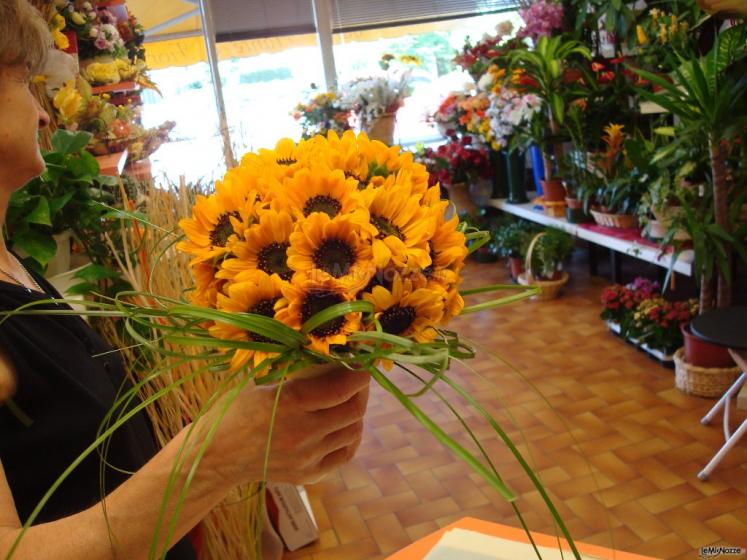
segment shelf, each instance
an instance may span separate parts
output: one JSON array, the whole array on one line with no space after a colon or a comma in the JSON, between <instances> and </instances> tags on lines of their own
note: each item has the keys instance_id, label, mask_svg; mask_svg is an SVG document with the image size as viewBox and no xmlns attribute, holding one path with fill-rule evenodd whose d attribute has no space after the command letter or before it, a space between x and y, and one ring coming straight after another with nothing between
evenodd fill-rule
<instances>
[{"instance_id":1,"label":"shelf","mask_svg":"<svg viewBox=\"0 0 747 560\"><path fill-rule=\"evenodd\" d=\"M124 150L123 152L120 152L103 156L96 156L96 159L99 163L101 175L104 175L117 177L121 176L123 170L127 159L128 151Z\"/></svg>"},{"instance_id":2,"label":"shelf","mask_svg":"<svg viewBox=\"0 0 747 560\"><path fill-rule=\"evenodd\" d=\"M124 93L138 91L140 88L139 84L133 81L129 81L127 82L121 82L116 84L112 84L92 87L92 94L97 95L105 93Z\"/></svg>"},{"instance_id":3,"label":"shelf","mask_svg":"<svg viewBox=\"0 0 747 560\"><path fill-rule=\"evenodd\" d=\"M580 224L569 223L565 218L557 218L546 215L542 210L535 209L533 203L519 204L513 204L504 199L492 199L489 205L519 217L547 226L551 226L569 233L581 239L668 269L673 257L667 253L663 253L660 249L635 240L631 241L603 234L584 227ZM681 252L673 267L675 271L687 276L692 276L693 251L689 249Z\"/></svg>"}]
</instances>

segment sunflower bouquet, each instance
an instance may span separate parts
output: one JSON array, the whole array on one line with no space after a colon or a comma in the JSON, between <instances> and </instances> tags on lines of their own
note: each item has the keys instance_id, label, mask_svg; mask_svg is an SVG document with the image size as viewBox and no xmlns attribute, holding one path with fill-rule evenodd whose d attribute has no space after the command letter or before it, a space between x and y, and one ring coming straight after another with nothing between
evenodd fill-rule
<instances>
[{"instance_id":1,"label":"sunflower bouquet","mask_svg":"<svg viewBox=\"0 0 747 560\"><path fill-rule=\"evenodd\" d=\"M248 154L216 184L213 194L197 197L190 216L178 223L184 235L175 248L191 256L190 268L195 283L185 298L175 299L148 292L123 292L111 301L86 302L88 314L122 318L125 331L148 352L167 358L119 398L101 427L97 439L58 480L25 523L27 529L69 471L133 415L200 374L219 371L224 377L219 393L212 396L193 420L203 416L219 398L224 412L247 383L273 384L279 396L287 376L314 374L312 367L331 362L353 370L364 370L434 436L508 501L532 540L512 493L461 412L441 392L442 385L454 392L482 417L515 457L539 493L576 557L580 558L570 533L536 474L498 422L447 372L452 362L463 362L475 356L474 349L446 326L454 317L526 299L536 293L536 288L499 285L463 290L461 274L467 255L489 241L490 233L468 228L455 217L446 219L448 201L441 200L438 184L429 185L427 168L413 160L413 154L348 131L340 137L332 131L298 143L283 138L275 147ZM458 420L477 451L468 449L420 408L417 397L434 394ZM389 372L394 365L423 385L416 393L405 392ZM193 362L197 357L205 364L185 378L170 377L170 363ZM165 375L166 387L137 402L137 394L154 378ZM464 296L507 290L510 294L466 307ZM183 501L189 482L180 490L175 480L181 463L175 465L163 503L177 491ZM74 310L25 309L5 313L74 314ZM193 459L196 469L212 439L213 427ZM171 252L172 243L157 257L154 267ZM273 433L269 433L265 450L268 455ZM114 415L126 405L127 414ZM199 349L186 355L188 347Z\"/></svg>"}]
</instances>

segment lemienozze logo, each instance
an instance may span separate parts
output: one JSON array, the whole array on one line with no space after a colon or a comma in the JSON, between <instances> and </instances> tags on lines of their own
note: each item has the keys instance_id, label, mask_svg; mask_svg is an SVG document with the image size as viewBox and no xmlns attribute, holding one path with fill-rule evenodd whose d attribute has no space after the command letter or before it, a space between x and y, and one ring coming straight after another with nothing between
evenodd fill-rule
<instances>
[{"instance_id":1,"label":"lemienozze logo","mask_svg":"<svg viewBox=\"0 0 747 560\"><path fill-rule=\"evenodd\" d=\"M740 547L718 546L708 546L700 548L700 557L704 559L707 558L713 558L721 556L729 556L742 555L747 553L747 549Z\"/></svg>"}]
</instances>

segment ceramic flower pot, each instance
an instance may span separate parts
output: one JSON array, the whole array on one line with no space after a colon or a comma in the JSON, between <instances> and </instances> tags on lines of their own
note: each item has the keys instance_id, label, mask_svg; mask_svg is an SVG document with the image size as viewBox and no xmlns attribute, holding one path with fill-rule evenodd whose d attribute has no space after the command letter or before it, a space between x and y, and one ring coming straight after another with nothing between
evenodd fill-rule
<instances>
[{"instance_id":1,"label":"ceramic flower pot","mask_svg":"<svg viewBox=\"0 0 747 560\"><path fill-rule=\"evenodd\" d=\"M370 125L368 132L368 137L372 140L378 140L389 146L393 145L393 139L396 120L396 113L386 113L380 117Z\"/></svg>"},{"instance_id":2,"label":"ceramic flower pot","mask_svg":"<svg viewBox=\"0 0 747 560\"><path fill-rule=\"evenodd\" d=\"M547 202L563 202L565 198L566 192L561 181L554 178L549 180L545 180L541 181L544 199Z\"/></svg>"},{"instance_id":3,"label":"ceramic flower pot","mask_svg":"<svg viewBox=\"0 0 747 560\"><path fill-rule=\"evenodd\" d=\"M682 326L681 329L684 339L684 346L685 362L692 365L705 368L719 368L734 367L734 362L727 348L709 343L699 338L693 334L689 323Z\"/></svg>"},{"instance_id":4,"label":"ceramic flower pot","mask_svg":"<svg viewBox=\"0 0 747 560\"><path fill-rule=\"evenodd\" d=\"M515 280L518 280L520 274L524 273L524 262L522 258L518 257L508 257L511 277Z\"/></svg>"}]
</instances>

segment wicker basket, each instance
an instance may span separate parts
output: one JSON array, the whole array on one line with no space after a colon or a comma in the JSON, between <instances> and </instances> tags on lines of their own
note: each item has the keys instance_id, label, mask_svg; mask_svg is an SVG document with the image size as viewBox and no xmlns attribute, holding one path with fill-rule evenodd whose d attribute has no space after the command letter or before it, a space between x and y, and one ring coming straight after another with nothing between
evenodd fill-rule
<instances>
[{"instance_id":1,"label":"wicker basket","mask_svg":"<svg viewBox=\"0 0 747 560\"><path fill-rule=\"evenodd\" d=\"M684 348L680 348L674 353L675 369L675 384L678 389L688 394L704 397L720 397L736 380L740 372L739 367L717 368L704 368L686 363L684 357Z\"/></svg>"},{"instance_id":2,"label":"wicker basket","mask_svg":"<svg viewBox=\"0 0 747 560\"><path fill-rule=\"evenodd\" d=\"M597 224L601 226L622 229L637 228L638 226L637 216L624 214L610 214L591 209L590 212Z\"/></svg>"},{"instance_id":3,"label":"wicker basket","mask_svg":"<svg viewBox=\"0 0 747 560\"><path fill-rule=\"evenodd\" d=\"M536 278L531 270L532 253L537 242L545 233L538 233L532 240L528 248L525 263L525 272L519 275L517 279L521 285L536 285L540 290L538 294L532 298L541 301L545 301L557 298L561 289L568 281L569 277L567 272L563 271L560 278L556 280L541 280Z\"/></svg>"},{"instance_id":4,"label":"wicker basket","mask_svg":"<svg viewBox=\"0 0 747 560\"><path fill-rule=\"evenodd\" d=\"M553 202L543 201L544 211L546 215L553 217L561 217L565 216L566 205L564 201L557 202Z\"/></svg>"}]
</instances>

